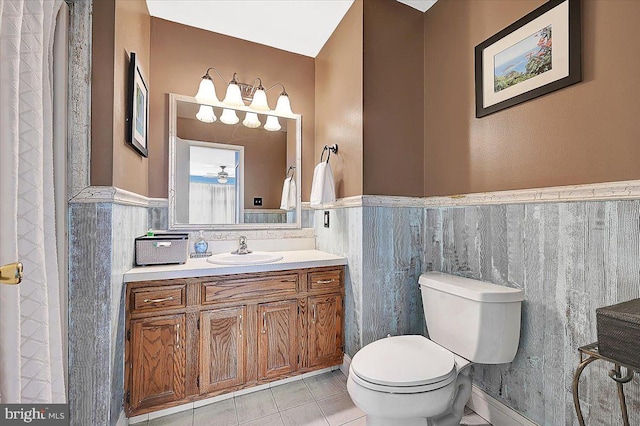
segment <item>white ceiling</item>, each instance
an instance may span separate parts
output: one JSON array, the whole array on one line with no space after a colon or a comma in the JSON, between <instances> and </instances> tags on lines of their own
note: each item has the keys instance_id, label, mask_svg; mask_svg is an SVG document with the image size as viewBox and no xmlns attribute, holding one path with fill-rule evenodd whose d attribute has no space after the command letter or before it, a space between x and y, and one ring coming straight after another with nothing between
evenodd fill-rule
<instances>
[{"instance_id":1,"label":"white ceiling","mask_svg":"<svg viewBox=\"0 0 640 426\"><path fill-rule=\"evenodd\" d=\"M354 0L146 0L149 11L152 16L262 44L307 56L316 57L352 4ZM437 0L397 0L423 12L433 5Z\"/></svg>"}]
</instances>

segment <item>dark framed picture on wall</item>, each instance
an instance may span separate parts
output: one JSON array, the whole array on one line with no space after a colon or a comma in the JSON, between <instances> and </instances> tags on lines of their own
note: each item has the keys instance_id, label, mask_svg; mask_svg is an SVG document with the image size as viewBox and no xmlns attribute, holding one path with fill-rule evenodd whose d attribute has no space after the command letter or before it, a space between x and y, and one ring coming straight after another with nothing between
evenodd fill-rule
<instances>
[{"instance_id":1,"label":"dark framed picture on wall","mask_svg":"<svg viewBox=\"0 0 640 426\"><path fill-rule=\"evenodd\" d=\"M479 118L571 85L581 81L581 13L580 0L551 0L475 47L475 73L476 117Z\"/></svg>"},{"instance_id":2,"label":"dark framed picture on wall","mask_svg":"<svg viewBox=\"0 0 640 426\"><path fill-rule=\"evenodd\" d=\"M135 53L131 52L130 57L128 96L127 133L127 142L138 152L144 157L148 157L148 129L149 93L145 77L140 68Z\"/></svg>"}]
</instances>

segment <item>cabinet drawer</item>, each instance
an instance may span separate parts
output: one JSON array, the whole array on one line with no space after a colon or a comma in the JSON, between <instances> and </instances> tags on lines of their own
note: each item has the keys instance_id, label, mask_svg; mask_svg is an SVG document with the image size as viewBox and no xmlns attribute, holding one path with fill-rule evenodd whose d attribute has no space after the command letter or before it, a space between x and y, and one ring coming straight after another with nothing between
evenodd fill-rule
<instances>
[{"instance_id":1,"label":"cabinet drawer","mask_svg":"<svg viewBox=\"0 0 640 426\"><path fill-rule=\"evenodd\" d=\"M131 301L132 311L147 311L157 309L167 309L180 307L184 307L186 299L185 295L186 289L185 284L180 285L145 287L135 288L131 290Z\"/></svg>"},{"instance_id":2,"label":"cabinet drawer","mask_svg":"<svg viewBox=\"0 0 640 426\"><path fill-rule=\"evenodd\" d=\"M308 273L308 285L309 291L340 291L342 288L342 269L338 269L334 270L331 270Z\"/></svg>"},{"instance_id":3,"label":"cabinet drawer","mask_svg":"<svg viewBox=\"0 0 640 426\"><path fill-rule=\"evenodd\" d=\"M202 303L222 303L231 301L274 296L287 296L296 294L298 287L298 274L282 274L284 275L235 279L224 279L202 283Z\"/></svg>"}]
</instances>

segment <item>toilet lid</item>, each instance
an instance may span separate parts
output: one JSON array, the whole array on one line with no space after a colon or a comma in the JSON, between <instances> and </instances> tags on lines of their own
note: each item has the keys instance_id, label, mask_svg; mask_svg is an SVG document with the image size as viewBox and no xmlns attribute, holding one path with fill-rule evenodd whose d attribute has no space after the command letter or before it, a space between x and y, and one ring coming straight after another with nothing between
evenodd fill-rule
<instances>
[{"instance_id":1,"label":"toilet lid","mask_svg":"<svg viewBox=\"0 0 640 426\"><path fill-rule=\"evenodd\" d=\"M396 336L381 339L364 347L354 356L350 367L357 376L371 383L389 386L418 386L436 383L450 378L455 369L455 361L453 353L422 336L412 335L408 336Z\"/></svg>"}]
</instances>

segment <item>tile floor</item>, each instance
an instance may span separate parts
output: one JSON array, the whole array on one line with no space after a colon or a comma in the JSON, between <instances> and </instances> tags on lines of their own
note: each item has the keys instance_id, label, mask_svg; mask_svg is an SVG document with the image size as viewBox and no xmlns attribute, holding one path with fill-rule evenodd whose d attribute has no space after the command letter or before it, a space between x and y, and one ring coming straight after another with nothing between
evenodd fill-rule
<instances>
[{"instance_id":1,"label":"tile floor","mask_svg":"<svg viewBox=\"0 0 640 426\"><path fill-rule=\"evenodd\" d=\"M143 426L231 426L235 425L258 426L366 426L365 414L352 403L346 388L346 378L340 370L333 371L291 382L282 385L235 397L190 410L177 413L136 424ZM490 424L468 408L467 413L463 419L461 425L472 426L490 426Z\"/></svg>"}]
</instances>

